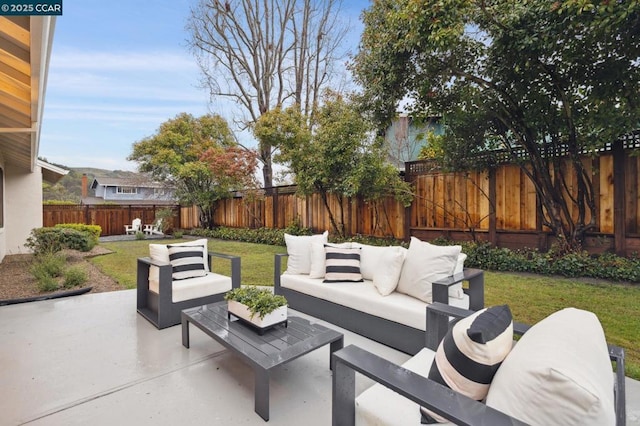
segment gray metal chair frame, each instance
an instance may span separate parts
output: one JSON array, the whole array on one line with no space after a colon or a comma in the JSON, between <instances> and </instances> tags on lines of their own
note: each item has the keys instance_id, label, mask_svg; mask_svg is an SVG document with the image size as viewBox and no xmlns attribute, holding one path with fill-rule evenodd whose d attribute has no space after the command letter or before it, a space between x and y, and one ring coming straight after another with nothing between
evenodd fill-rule
<instances>
[{"instance_id":1,"label":"gray metal chair frame","mask_svg":"<svg viewBox=\"0 0 640 426\"><path fill-rule=\"evenodd\" d=\"M332 354L334 363L332 405L332 425L337 426L350 426L355 424L355 372L359 373L383 385L416 403L431 410L458 425L520 425L524 423L484 404L467 397L356 346L352 345ZM474 312L435 302L427 307L427 332L425 338L425 347L435 351L444 334L439 330L437 317L451 317L462 318ZM609 344L609 357L615 364L615 380L614 389L616 416L616 425L621 426L626 425L626 415L624 363L624 349ZM524 324L514 322L514 334L522 336L530 327ZM416 412L417 424L420 416Z\"/></svg>"},{"instance_id":2,"label":"gray metal chair frame","mask_svg":"<svg viewBox=\"0 0 640 426\"><path fill-rule=\"evenodd\" d=\"M170 263L152 260L148 257L138 258L137 267L137 312L159 329L170 327L181 323L181 310L217 302L224 300L225 292L174 303L172 297L172 268ZM208 252L209 267L211 271L213 257L229 260L231 264L231 272L232 288L239 288L241 284L241 261L240 257L220 253ZM149 273L151 265L157 266L159 270L159 294L149 290Z\"/></svg>"}]
</instances>

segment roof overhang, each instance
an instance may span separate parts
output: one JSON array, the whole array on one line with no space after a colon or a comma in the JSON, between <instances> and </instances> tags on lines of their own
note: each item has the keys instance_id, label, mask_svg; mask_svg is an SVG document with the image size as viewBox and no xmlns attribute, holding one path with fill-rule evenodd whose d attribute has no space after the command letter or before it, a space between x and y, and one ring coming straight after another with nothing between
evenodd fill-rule
<instances>
[{"instance_id":1,"label":"roof overhang","mask_svg":"<svg viewBox=\"0 0 640 426\"><path fill-rule=\"evenodd\" d=\"M5 162L34 172L38 155L41 125L49 64L55 24L55 16L0 16L0 151Z\"/></svg>"},{"instance_id":2,"label":"roof overhang","mask_svg":"<svg viewBox=\"0 0 640 426\"><path fill-rule=\"evenodd\" d=\"M41 160L37 160L37 165L41 167L42 171L43 180L44 180L53 184L57 183L60 179L69 173L69 170L64 169Z\"/></svg>"}]
</instances>

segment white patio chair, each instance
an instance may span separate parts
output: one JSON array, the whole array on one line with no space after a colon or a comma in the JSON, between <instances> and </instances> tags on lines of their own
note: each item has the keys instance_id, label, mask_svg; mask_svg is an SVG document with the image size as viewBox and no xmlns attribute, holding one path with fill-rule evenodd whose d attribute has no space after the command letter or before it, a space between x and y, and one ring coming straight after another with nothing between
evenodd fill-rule
<instances>
[{"instance_id":1,"label":"white patio chair","mask_svg":"<svg viewBox=\"0 0 640 426\"><path fill-rule=\"evenodd\" d=\"M136 218L132 221L132 225L125 225L125 232L127 235L131 234L135 234L140 231L142 226L142 222L140 218Z\"/></svg>"},{"instance_id":2,"label":"white patio chair","mask_svg":"<svg viewBox=\"0 0 640 426\"><path fill-rule=\"evenodd\" d=\"M157 219L153 224L149 225L145 225L144 229L144 233L148 235L163 235L162 223L162 219Z\"/></svg>"}]
</instances>

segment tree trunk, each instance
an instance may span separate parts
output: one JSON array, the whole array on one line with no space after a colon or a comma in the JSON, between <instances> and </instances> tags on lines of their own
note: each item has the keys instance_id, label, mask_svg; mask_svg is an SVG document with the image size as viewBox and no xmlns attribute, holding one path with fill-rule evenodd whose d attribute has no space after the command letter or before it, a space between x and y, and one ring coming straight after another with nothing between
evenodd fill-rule
<instances>
[{"instance_id":1,"label":"tree trunk","mask_svg":"<svg viewBox=\"0 0 640 426\"><path fill-rule=\"evenodd\" d=\"M271 195L273 190L273 175L271 153L271 147L270 146L266 147L261 147L261 159L263 166L262 170L264 185L265 190L267 195Z\"/></svg>"},{"instance_id":2,"label":"tree trunk","mask_svg":"<svg viewBox=\"0 0 640 426\"><path fill-rule=\"evenodd\" d=\"M334 215L329 205L328 198L328 194L323 190L319 189L324 205L329 215L330 222L335 233L340 237L344 237L344 232L339 228Z\"/></svg>"},{"instance_id":3,"label":"tree trunk","mask_svg":"<svg viewBox=\"0 0 640 426\"><path fill-rule=\"evenodd\" d=\"M214 224L213 219L214 209L212 206L198 206L199 212L200 224L203 229L214 229Z\"/></svg>"}]
</instances>

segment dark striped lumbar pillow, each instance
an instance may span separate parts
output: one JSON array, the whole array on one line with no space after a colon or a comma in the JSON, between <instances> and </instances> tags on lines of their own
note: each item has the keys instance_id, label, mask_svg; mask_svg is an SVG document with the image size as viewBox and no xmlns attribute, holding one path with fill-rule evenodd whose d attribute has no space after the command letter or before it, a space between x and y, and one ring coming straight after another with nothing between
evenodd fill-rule
<instances>
[{"instance_id":1,"label":"dark striped lumbar pillow","mask_svg":"<svg viewBox=\"0 0 640 426\"><path fill-rule=\"evenodd\" d=\"M478 401L483 400L486 396L491 382L497 370L510 351L513 345L513 325L511 312L507 304L484 309L458 321L442 340L436 352L428 377L433 380L455 391ZM422 423L448 422L449 421L421 407Z\"/></svg>"},{"instance_id":2,"label":"dark striped lumbar pillow","mask_svg":"<svg viewBox=\"0 0 640 426\"><path fill-rule=\"evenodd\" d=\"M329 245L325 245L325 276L324 283L347 282L362 282L363 280L360 269L360 248L348 248L334 247Z\"/></svg>"},{"instance_id":3,"label":"dark striped lumbar pillow","mask_svg":"<svg viewBox=\"0 0 640 426\"><path fill-rule=\"evenodd\" d=\"M204 248L203 246L196 245L192 246L182 245L168 245L169 259L172 266L172 276L173 280L179 280L197 277L201 277L206 275L203 252Z\"/></svg>"}]
</instances>

